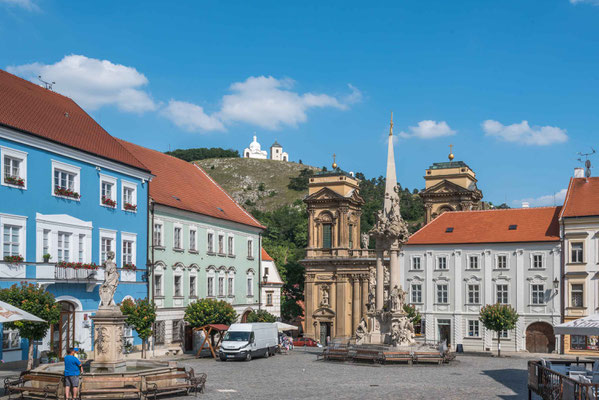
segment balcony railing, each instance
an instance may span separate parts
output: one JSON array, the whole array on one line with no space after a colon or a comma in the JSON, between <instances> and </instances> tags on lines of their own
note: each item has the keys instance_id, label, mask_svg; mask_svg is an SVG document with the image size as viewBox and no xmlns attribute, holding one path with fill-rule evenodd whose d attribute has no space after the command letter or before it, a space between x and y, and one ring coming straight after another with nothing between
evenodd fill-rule
<instances>
[{"instance_id":1,"label":"balcony railing","mask_svg":"<svg viewBox=\"0 0 599 400\"><path fill-rule=\"evenodd\" d=\"M98 280L99 270L97 269L79 269L67 267L61 267L55 266L54 277L57 280Z\"/></svg>"}]
</instances>

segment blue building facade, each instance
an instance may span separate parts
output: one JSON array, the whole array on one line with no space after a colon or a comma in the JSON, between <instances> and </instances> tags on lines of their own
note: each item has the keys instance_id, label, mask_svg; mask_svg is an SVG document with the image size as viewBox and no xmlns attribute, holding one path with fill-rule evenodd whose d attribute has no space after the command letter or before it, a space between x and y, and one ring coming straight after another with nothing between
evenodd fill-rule
<instances>
[{"instance_id":1,"label":"blue building facade","mask_svg":"<svg viewBox=\"0 0 599 400\"><path fill-rule=\"evenodd\" d=\"M48 335L37 347L38 354L44 350L51 350L62 357L68 347L80 347L88 351L93 349L92 316L99 304L98 288L104 278L103 263L109 250L114 252L121 279L114 301L121 302L125 297L144 298L148 296L146 268L147 260L148 186L152 175L138 164L132 165L43 137L43 129L33 134L13 127L0 120L0 159L2 175L0 181L0 287L4 288L23 282L41 285L54 294L62 309L60 322L52 327ZM18 332L2 329L2 362L20 361L27 358L27 341L18 337ZM111 145L111 149L121 150L118 142L102 130L97 140L97 146ZM132 340L136 345L140 341L129 331ZM47 90L33 85L36 90Z\"/></svg>"}]
</instances>

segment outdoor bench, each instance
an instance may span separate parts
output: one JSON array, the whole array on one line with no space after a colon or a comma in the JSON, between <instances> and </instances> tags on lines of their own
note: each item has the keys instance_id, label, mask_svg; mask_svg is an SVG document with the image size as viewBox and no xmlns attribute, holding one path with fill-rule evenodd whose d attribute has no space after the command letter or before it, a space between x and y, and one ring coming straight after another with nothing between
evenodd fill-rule
<instances>
[{"instance_id":1,"label":"outdoor bench","mask_svg":"<svg viewBox=\"0 0 599 400\"><path fill-rule=\"evenodd\" d=\"M380 350L366 349L362 349L358 348L357 350L356 348L356 354L353 356L354 360L365 360L369 361L378 362L382 359Z\"/></svg>"},{"instance_id":2,"label":"outdoor bench","mask_svg":"<svg viewBox=\"0 0 599 400\"><path fill-rule=\"evenodd\" d=\"M207 379L207 373L200 373L196 376L193 367L188 370L189 371L190 381L193 385L192 390L197 396L197 392L204 393L205 384ZM177 371L186 371L186 368L178 368Z\"/></svg>"},{"instance_id":3,"label":"outdoor bench","mask_svg":"<svg viewBox=\"0 0 599 400\"><path fill-rule=\"evenodd\" d=\"M349 352L347 348L336 348L334 349L326 349L324 353L324 359L327 360L339 360L344 361L348 358L348 354Z\"/></svg>"},{"instance_id":4,"label":"outdoor bench","mask_svg":"<svg viewBox=\"0 0 599 400\"><path fill-rule=\"evenodd\" d=\"M8 395L8 399L10 400L13 393L20 393L20 397L43 398L53 397L58 398L58 391L63 378L59 376L53 376L39 375L25 374L18 379L13 381L5 387L5 394Z\"/></svg>"},{"instance_id":5,"label":"outdoor bench","mask_svg":"<svg viewBox=\"0 0 599 400\"><path fill-rule=\"evenodd\" d=\"M204 387L207 375L203 373L197 376L196 377L192 369L187 372L184 368L180 368L175 371L177 372L153 376L145 376L145 396L153 395L154 399L159 395L184 392L188 395L192 392L197 396L197 392L203 392Z\"/></svg>"},{"instance_id":6,"label":"outdoor bench","mask_svg":"<svg viewBox=\"0 0 599 400\"><path fill-rule=\"evenodd\" d=\"M122 377L104 376L83 376L80 383L79 398L81 399L87 396L95 396L102 395L119 394L118 398L131 397L135 397L141 400L143 393L142 394L143 378L140 376L126 376Z\"/></svg>"},{"instance_id":7,"label":"outdoor bench","mask_svg":"<svg viewBox=\"0 0 599 400\"><path fill-rule=\"evenodd\" d=\"M421 352L419 353L415 353L414 357L414 361L419 362L437 362L440 366L444 361L444 355L438 352Z\"/></svg>"},{"instance_id":8,"label":"outdoor bench","mask_svg":"<svg viewBox=\"0 0 599 400\"><path fill-rule=\"evenodd\" d=\"M413 356L411 352L405 351L396 352L390 351L387 351L383 352L383 360L385 363L388 362L408 362L411 366L413 362Z\"/></svg>"}]
</instances>

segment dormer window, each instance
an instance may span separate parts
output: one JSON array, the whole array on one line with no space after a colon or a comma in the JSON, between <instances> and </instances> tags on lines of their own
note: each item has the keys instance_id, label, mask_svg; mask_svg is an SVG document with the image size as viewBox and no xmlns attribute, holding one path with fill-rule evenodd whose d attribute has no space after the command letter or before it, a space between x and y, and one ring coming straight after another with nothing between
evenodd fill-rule
<instances>
[{"instance_id":1,"label":"dormer window","mask_svg":"<svg viewBox=\"0 0 599 400\"><path fill-rule=\"evenodd\" d=\"M511 226L510 224L508 229L511 230L517 230L517 226L516 224L512 224Z\"/></svg>"},{"instance_id":2,"label":"dormer window","mask_svg":"<svg viewBox=\"0 0 599 400\"><path fill-rule=\"evenodd\" d=\"M453 227L447 227L445 231L445 233L452 233L454 229Z\"/></svg>"}]
</instances>

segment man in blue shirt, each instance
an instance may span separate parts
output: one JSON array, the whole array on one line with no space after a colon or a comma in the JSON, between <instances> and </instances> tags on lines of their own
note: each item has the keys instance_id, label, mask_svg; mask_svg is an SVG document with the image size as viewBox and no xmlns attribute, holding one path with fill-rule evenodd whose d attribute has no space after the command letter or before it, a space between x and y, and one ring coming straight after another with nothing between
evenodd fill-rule
<instances>
[{"instance_id":1,"label":"man in blue shirt","mask_svg":"<svg viewBox=\"0 0 599 400\"><path fill-rule=\"evenodd\" d=\"M72 399L78 399L78 393L79 377L82 372L82 364L78 358L74 354L75 352L73 348L68 348L67 354L64 358L64 363L65 369L64 373L65 379L65 396L67 400ZM72 389L72 398L71 395L71 387Z\"/></svg>"}]
</instances>

